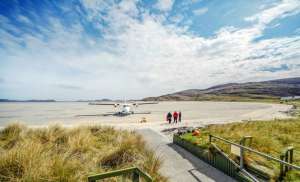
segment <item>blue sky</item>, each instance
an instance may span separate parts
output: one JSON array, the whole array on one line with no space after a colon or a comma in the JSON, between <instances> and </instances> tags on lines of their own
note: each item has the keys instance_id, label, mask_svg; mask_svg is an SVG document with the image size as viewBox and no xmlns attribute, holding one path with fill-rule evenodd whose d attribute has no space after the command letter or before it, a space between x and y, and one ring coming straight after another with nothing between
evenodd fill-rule
<instances>
[{"instance_id":1,"label":"blue sky","mask_svg":"<svg viewBox=\"0 0 300 182\"><path fill-rule=\"evenodd\" d=\"M32 99L81 100L106 98L113 99L122 99L126 93L128 99L140 99L150 96L157 96L187 89L196 89L207 88L214 85L232 82L240 83L294 77L300 77L300 0L234 0L230 1L220 0L123 0L74 0L70 1L40 0L1 0L0 5L0 99Z\"/></svg>"}]
</instances>

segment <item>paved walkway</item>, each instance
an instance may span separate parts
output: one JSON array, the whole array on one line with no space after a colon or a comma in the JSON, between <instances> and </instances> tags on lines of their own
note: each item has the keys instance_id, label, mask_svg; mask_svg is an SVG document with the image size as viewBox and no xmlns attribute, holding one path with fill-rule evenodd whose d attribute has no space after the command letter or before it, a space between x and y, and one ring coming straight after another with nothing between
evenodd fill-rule
<instances>
[{"instance_id":1,"label":"paved walkway","mask_svg":"<svg viewBox=\"0 0 300 182\"><path fill-rule=\"evenodd\" d=\"M219 171L191 154L185 150L175 144L169 142L162 136L154 131L150 129L140 129L141 134L146 138L150 146L156 148L157 154L164 157L165 161L163 169L166 175L171 177L169 181L176 182L181 182L185 181L192 182L236 182L235 180Z\"/></svg>"}]
</instances>

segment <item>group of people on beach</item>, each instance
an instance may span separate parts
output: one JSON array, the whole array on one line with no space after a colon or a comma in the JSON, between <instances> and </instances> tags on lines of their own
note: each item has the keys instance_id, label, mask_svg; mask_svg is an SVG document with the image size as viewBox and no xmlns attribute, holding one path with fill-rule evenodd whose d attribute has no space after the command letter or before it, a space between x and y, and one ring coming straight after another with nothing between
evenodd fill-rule
<instances>
[{"instance_id":1,"label":"group of people on beach","mask_svg":"<svg viewBox=\"0 0 300 182\"><path fill-rule=\"evenodd\" d=\"M173 113L174 120L173 124L174 123L176 122L177 125L177 121L177 120L179 116L179 120L178 121L181 122L181 115L182 117L181 112L180 110L178 114L176 111ZM169 112L167 116L167 118L169 122L169 124L171 124L172 116L173 115Z\"/></svg>"}]
</instances>

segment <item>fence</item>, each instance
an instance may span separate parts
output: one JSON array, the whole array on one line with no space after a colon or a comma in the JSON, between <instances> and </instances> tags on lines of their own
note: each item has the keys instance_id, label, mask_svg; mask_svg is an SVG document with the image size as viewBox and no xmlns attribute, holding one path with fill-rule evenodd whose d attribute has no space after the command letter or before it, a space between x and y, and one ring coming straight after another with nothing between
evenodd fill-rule
<instances>
[{"instance_id":1,"label":"fence","mask_svg":"<svg viewBox=\"0 0 300 182\"><path fill-rule=\"evenodd\" d=\"M174 133L173 142L191 153L200 159L207 163L211 165L225 174L241 182L247 181L251 182L252 180L257 181L254 177L262 179L266 181L270 181L271 177L268 173L258 169L255 167L248 164L244 164L243 157L240 157L240 166L236 163L229 157L211 142L211 138L213 137L217 139L221 140L230 144L230 151L232 147L238 147L238 156L243 156L244 150L252 152L269 159L280 163L281 167L281 176L283 173L283 165L287 166L286 167L285 171L289 170L287 167L293 168L300 171L300 167L292 165L293 152L293 148L289 147L290 148L285 149L281 155L281 160L272 157L261 153L241 145L239 145L221 138L211 135L210 136L210 142L212 146L218 150L218 152L209 152L209 150L193 144L187 140L179 137L176 133L175 135ZM245 140L248 139L250 140L249 145L251 145L252 141L252 137L248 136L243 138L240 143L241 144L245 145ZM288 159L288 151L290 151L290 163L287 163ZM243 174L238 173L242 170ZM247 178L243 175L244 174L249 177ZM283 161L283 158L285 158L286 162ZM248 170L251 174L247 173Z\"/></svg>"},{"instance_id":2,"label":"fence","mask_svg":"<svg viewBox=\"0 0 300 182\"><path fill-rule=\"evenodd\" d=\"M244 156L244 150L251 152L266 158L274 161L280 163L281 175L283 174L283 165L287 166L286 167L286 171L288 171L288 167L291 168L295 169L300 171L300 167L293 165L292 166L293 147L290 147L286 148L280 156L281 160L277 159L267 155L251 149L241 145L236 144L227 140L223 139L213 135L209 135L209 141L211 145L215 148L225 157L230 161L246 175L254 181L256 182L257 180L244 169L244 164L243 160ZM229 144L230 144L230 149L231 151L231 147L235 146L239 151L240 161L240 165L239 165L233 161L224 153L217 147L212 143L211 142L211 138L213 137ZM290 163L288 163L288 152L289 150L291 154ZM286 159L286 162L283 161L284 155Z\"/></svg>"},{"instance_id":3,"label":"fence","mask_svg":"<svg viewBox=\"0 0 300 182\"><path fill-rule=\"evenodd\" d=\"M191 153L203 161L209 164L227 175L235 179L236 179L236 173L238 172L237 169L234 164L233 164L227 159L225 157L218 153L212 153L208 151L210 150L201 147L197 145L193 145L192 143L187 140L181 138L175 134L173 138L173 142ZM244 179L242 175L239 177Z\"/></svg>"},{"instance_id":4,"label":"fence","mask_svg":"<svg viewBox=\"0 0 300 182\"><path fill-rule=\"evenodd\" d=\"M121 170L110 172L99 174L88 176L88 181L91 182L96 182L96 180L105 179L105 178L109 178L121 175L130 174L128 173L133 173L133 182L139 182L139 178L140 176L146 180L147 182L151 182L152 181L151 177L147 174L145 173L137 167L131 167L133 168L129 168Z\"/></svg>"}]
</instances>

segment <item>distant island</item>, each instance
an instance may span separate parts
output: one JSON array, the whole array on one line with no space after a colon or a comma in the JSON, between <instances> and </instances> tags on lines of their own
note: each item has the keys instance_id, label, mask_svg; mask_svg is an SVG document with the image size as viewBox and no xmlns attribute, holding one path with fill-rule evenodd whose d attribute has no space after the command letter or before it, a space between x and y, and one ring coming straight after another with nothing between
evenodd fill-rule
<instances>
[{"instance_id":1,"label":"distant island","mask_svg":"<svg viewBox=\"0 0 300 182\"><path fill-rule=\"evenodd\" d=\"M36 100L34 99L22 101L23 100L14 100L4 99L0 99L0 102L57 102L54 100Z\"/></svg>"}]
</instances>

